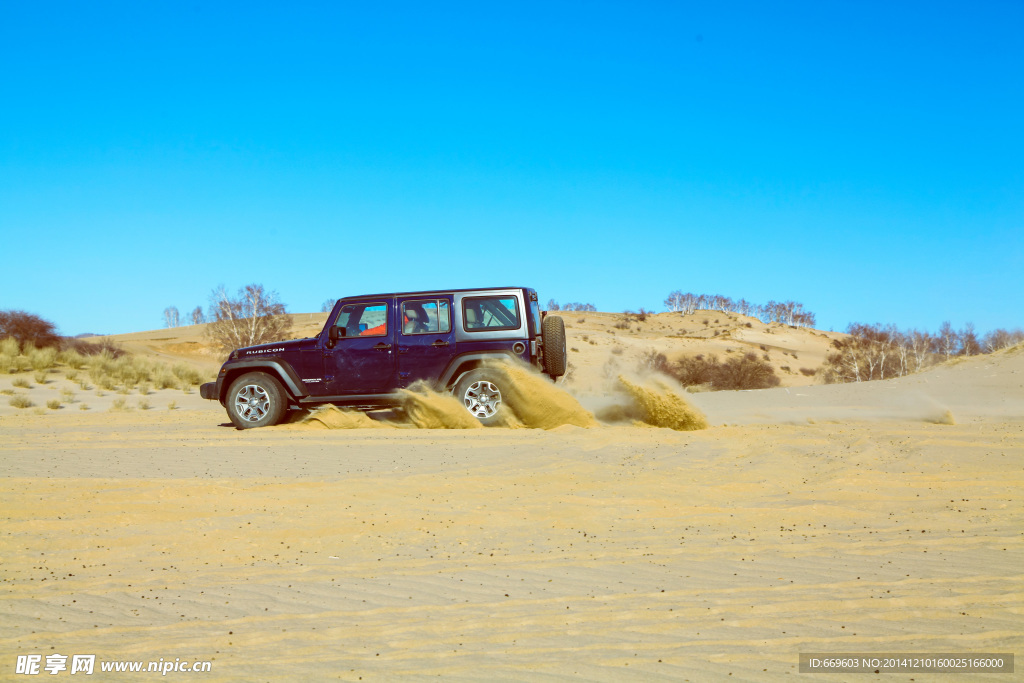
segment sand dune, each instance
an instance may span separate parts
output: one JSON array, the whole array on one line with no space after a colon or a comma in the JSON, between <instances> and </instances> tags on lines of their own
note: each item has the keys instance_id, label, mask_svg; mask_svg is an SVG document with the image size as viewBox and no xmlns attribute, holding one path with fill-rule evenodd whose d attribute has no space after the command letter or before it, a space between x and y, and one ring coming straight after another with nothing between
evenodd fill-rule
<instances>
[{"instance_id":1,"label":"sand dune","mask_svg":"<svg viewBox=\"0 0 1024 683\"><path fill-rule=\"evenodd\" d=\"M218 405L196 399L176 410L0 415L0 509L5 520L1 547L0 661L8 678L17 654L93 653L101 660L210 660L209 680L368 680L386 678L663 680L777 680L796 673L799 651L1020 652L1024 643L1022 460L1024 456L1024 353L982 357L893 382L693 395L713 426L691 433L635 426L562 426L551 429L313 429L294 424L236 432Z\"/></svg>"}]
</instances>

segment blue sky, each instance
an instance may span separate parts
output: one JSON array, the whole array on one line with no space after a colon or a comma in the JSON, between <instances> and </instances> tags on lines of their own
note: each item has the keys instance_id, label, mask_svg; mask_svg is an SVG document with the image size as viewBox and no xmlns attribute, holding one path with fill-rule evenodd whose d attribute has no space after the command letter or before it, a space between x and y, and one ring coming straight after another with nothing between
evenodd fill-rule
<instances>
[{"instance_id":1,"label":"blue sky","mask_svg":"<svg viewBox=\"0 0 1024 683\"><path fill-rule=\"evenodd\" d=\"M819 327L841 330L856 320L935 330L943 320L984 330L1024 323L1024 3L860 2L217 3L197 2L0 2L0 309L24 309L54 321L63 334L128 332L160 327L165 307L205 307L212 288L258 282L276 291L292 312L318 311L325 298L382 291L522 284L559 301L593 302L599 310L658 309L671 290L716 293L757 302L793 299L817 314Z\"/></svg>"}]
</instances>

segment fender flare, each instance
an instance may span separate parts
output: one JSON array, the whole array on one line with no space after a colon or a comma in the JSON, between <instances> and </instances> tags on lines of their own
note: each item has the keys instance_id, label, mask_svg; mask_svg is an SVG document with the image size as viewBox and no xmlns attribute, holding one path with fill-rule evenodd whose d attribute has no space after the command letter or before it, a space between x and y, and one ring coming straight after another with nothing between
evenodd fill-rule
<instances>
[{"instance_id":1,"label":"fender flare","mask_svg":"<svg viewBox=\"0 0 1024 683\"><path fill-rule=\"evenodd\" d=\"M309 393L301 379L289 363L278 359L260 358L262 359L244 360L233 363L229 366L220 391L220 399L222 403L229 384L228 377L242 374L246 371L259 370L269 370L284 384L285 388L293 398L299 399L308 395Z\"/></svg>"},{"instance_id":2,"label":"fender flare","mask_svg":"<svg viewBox=\"0 0 1024 683\"><path fill-rule=\"evenodd\" d=\"M455 380L464 373L458 371L466 362L473 363L478 361L495 360L506 358L513 360L519 359L514 354L506 350L482 352L473 352L460 355L453 358L439 379L438 384L441 389L448 387Z\"/></svg>"}]
</instances>

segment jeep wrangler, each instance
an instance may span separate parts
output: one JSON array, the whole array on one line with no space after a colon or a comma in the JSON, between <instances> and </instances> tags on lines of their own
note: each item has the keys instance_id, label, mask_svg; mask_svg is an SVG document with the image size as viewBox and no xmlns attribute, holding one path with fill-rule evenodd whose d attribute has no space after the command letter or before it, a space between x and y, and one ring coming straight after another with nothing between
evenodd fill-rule
<instances>
[{"instance_id":1,"label":"jeep wrangler","mask_svg":"<svg viewBox=\"0 0 1024 683\"><path fill-rule=\"evenodd\" d=\"M273 425L281 421L289 410L330 404L368 410L391 407L399 403L396 389L405 388L422 379L438 390L450 391L484 425L496 423L502 399L502 375L489 370L487 361L512 358L528 363L555 379L565 373L567 357L563 318L540 311L535 289L508 287L395 293L348 297L337 300L321 332L316 337L263 344L234 350L220 369L216 382L201 385L201 397L221 402L235 426L241 429Z\"/></svg>"}]
</instances>

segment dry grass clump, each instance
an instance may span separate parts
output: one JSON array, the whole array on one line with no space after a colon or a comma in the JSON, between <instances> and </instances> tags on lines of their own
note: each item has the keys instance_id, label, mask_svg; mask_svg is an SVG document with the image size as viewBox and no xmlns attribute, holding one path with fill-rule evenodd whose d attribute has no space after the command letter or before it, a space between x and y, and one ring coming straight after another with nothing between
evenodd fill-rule
<instances>
[{"instance_id":1,"label":"dry grass clump","mask_svg":"<svg viewBox=\"0 0 1024 683\"><path fill-rule=\"evenodd\" d=\"M58 355L58 361L75 370L80 370L86 366L88 359L81 353L75 349L69 349L62 352Z\"/></svg>"},{"instance_id":2,"label":"dry grass clump","mask_svg":"<svg viewBox=\"0 0 1024 683\"><path fill-rule=\"evenodd\" d=\"M37 383L41 385L48 383L48 372L45 370L39 370L34 373L34 378Z\"/></svg>"},{"instance_id":3,"label":"dry grass clump","mask_svg":"<svg viewBox=\"0 0 1024 683\"><path fill-rule=\"evenodd\" d=\"M29 388L33 385L25 378L21 377L18 377L12 380L12 384L14 387L25 388Z\"/></svg>"},{"instance_id":4,"label":"dry grass clump","mask_svg":"<svg viewBox=\"0 0 1024 683\"><path fill-rule=\"evenodd\" d=\"M18 371L20 366L18 358L19 354L19 346L17 342L14 338L8 337L0 341L0 373L6 374L10 374Z\"/></svg>"},{"instance_id":5,"label":"dry grass clump","mask_svg":"<svg viewBox=\"0 0 1024 683\"><path fill-rule=\"evenodd\" d=\"M179 383L178 379L168 367L162 365L152 376L153 385L158 389L175 389L179 388Z\"/></svg>"},{"instance_id":6,"label":"dry grass clump","mask_svg":"<svg viewBox=\"0 0 1024 683\"><path fill-rule=\"evenodd\" d=\"M175 364L172 369L173 374L184 384L191 386L197 386L202 383L204 378L200 372L194 368L183 364Z\"/></svg>"},{"instance_id":7,"label":"dry grass clump","mask_svg":"<svg viewBox=\"0 0 1024 683\"><path fill-rule=\"evenodd\" d=\"M16 408L27 408L31 407L35 404L25 395L18 394L9 399L9 405L10 405Z\"/></svg>"},{"instance_id":8,"label":"dry grass clump","mask_svg":"<svg viewBox=\"0 0 1024 683\"><path fill-rule=\"evenodd\" d=\"M20 349L17 341L12 337L8 337L0 341L0 355L10 356L11 357L19 355Z\"/></svg>"},{"instance_id":9,"label":"dry grass clump","mask_svg":"<svg viewBox=\"0 0 1024 683\"><path fill-rule=\"evenodd\" d=\"M200 371L183 364L176 364L170 367L160 363L124 354L116 356L106 349L88 358L86 364L89 376L96 385L108 391L118 391L122 393L128 393L137 387L143 395L148 394L153 385L160 389L181 388L187 391L189 387L200 384L204 378Z\"/></svg>"},{"instance_id":10,"label":"dry grass clump","mask_svg":"<svg viewBox=\"0 0 1024 683\"><path fill-rule=\"evenodd\" d=\"M57 356L58 354L57 349L53 347L48 347L39 349L27 344L22 354L28 359L29 364L33 370L38 371L48 370L56 365Z\"/></svg>"},{"instance_id":11,"label":"dry grass clump","mask_svg":"<svg viewBox=\"0 0 1024 683\"><path fill-rule=\"evenodd\" d=\"M120 412L130 410L127 404L127 400L123 398L119 398L114 400L110 409L111 411Z\"/></svg>"},{"instance_id":12,"label":"dry grass clump","mask_svg":"<svg viewBox=\"0 0 1024 683\"><path fill-rule=\"evenodd\" d=\"M47 407L52 410L56 410L61 408L62 404L59 399L52 399L47 401Z\"/></svg>"}]
</instances>

